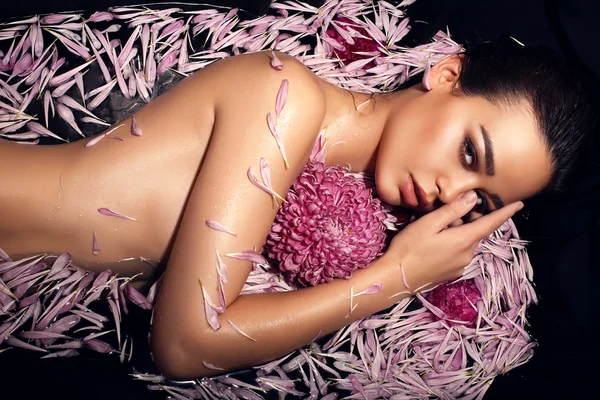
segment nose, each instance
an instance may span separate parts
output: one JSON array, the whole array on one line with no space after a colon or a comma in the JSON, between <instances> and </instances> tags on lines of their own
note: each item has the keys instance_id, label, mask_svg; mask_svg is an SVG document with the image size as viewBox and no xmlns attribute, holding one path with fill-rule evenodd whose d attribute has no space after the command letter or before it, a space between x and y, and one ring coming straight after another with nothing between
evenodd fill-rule
<instances>
[{"instance_id":1,"label":"nose","mask_svg":"<svg viewBox=\"0 0 600 400\"><path fill-rule=\"evenodd\" d=\"M438 196L438 200L445 204L450 202L462 194L470 190L475 188L474 182L468 179L463 179L459 178L451 179L447 177L443 176L436 179L436 185Z\"/></svg>"}]
</instances>

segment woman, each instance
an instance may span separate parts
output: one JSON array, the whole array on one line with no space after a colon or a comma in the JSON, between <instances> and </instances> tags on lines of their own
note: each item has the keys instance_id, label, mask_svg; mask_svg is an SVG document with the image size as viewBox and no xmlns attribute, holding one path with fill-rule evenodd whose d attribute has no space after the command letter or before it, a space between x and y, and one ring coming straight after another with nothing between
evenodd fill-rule
<instances>
[{"instance_id":1,"label":"woman","mask_svg":"<svg viewBox=\"0 0 600 400\"><path fill-rule=\"evenodd\" d=\"M106 139L86 149L86 140L53 147L28 147L0 141L0 148L1 172L0 244L10 256L70 251L76 264L95 271L110 268L121 275L156 276L140 257L163 261L164 274L153 315L152 350L160 373L179 380L222 372L206 365L228 370L259 364L285 354L358 319L387 308L407 294L390 298L394 293L424 289L459 276L472 257L477 242L496 229L522 207L521 201L547 188L558 188L564 181L584 133L591 129L591 113L570 74L543 52L513 43L480 45L464 55L451 56L431 67L426 85L418 84L395 93L371 96L342 90L320 79L293 58L279 53L283 68L280 72L270 67L271 53L245 54L220 61L191 76L137 112L134 117L143 134L131 137L132 116L110 129L110 136L128 136L124 142ZM226 309L220 318L230 320L256 341L249 340L225 324L216 332L207 324L202 290L217 300L217 255L262 247L277 211L270 196L253 185L246 176L249 167L258 172L261 156L271 165L273 191L284 195L307 160L319 132L323 130L328 143L342 143L327 149L327 164L350 165L351 170L374 173L378 193L384 202L430 212L397 235L384 255L351 278L296 291L238 296L252 266L247 260L227 259ZM283 79L289 81L289 95L276 123L287 156L285 160L267 126L266 115L274 114L275 98ZM359 291L375 283L384 283L382 292L362 298L348 316L349 288ZM235 236L208 228L206 220L217 220L235 232ZM110 218L97 212L103 207L136 219ZM103 249L96 257L91 250L92 235ZM406 287L400 273L401 264L410 287Z\"/></svg>"}]
</instances>

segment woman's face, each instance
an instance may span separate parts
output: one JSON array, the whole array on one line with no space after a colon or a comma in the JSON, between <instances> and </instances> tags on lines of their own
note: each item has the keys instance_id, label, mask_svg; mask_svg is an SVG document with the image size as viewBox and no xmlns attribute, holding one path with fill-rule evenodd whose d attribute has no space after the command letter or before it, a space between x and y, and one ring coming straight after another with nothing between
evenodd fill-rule
<instances>
[{"instance_id":1,"label":"woman's face","mask_svg":"<svg viewBox=\"0 0 600 400\"><path fill-rule=\"evenodd\" d=\"M414 87L408 90L401 109L391 111L383 131L378 151L375 174L378 194L386 203L427 211L449 202L461 194L472 189L481 197L471 216L490 211L510 203L527 198L539 191L549 182L551 175L550 157L540 135L535 118L526 103L511 105L495 105L481 97L468 97L451 94L451 88L460 70L460 60L456 55L441 61L432 68L430 75L430 91Z\"/></svg>"}]
</instances>

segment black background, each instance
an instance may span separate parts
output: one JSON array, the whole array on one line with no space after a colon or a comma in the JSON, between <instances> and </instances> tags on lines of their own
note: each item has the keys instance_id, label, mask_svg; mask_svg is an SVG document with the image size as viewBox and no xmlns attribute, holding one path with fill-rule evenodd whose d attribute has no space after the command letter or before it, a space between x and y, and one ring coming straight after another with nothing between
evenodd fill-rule
<instances>
[{"instance_id":1,"label":"black background","mask_svg":"<svg viewBox=\"0 0 600 400\"><path fill-rule=\"evenodd\" d=\"M600 243L600 169L596 160L597 146L592 142L581 158L580 170L567 192L560 196L547 196L528 202L525 209L515 220L522 237L533 241L529 248L530 259L534 267L536 288L541 300L540 305L530 309L531 331L540 344L531 362L513 372L495 379L485 399L568 399L597 397L598 387L595 371L599 353L595 326L599 326L597 290L599 262L594 253ZM483 1L479 0L419 0L408 8L411 18L429 23L416 23L408 39L416 44L426 41L439 29L449 26L451 34L459 43L478 39L493 39L505 32L528 44L542 44L552 48L590 75L593 91L598 88L597 80L600 73L599 36L596 29L600 6L598 1L518 0ZM134 381L127 375L131 370L129 366L122 366L112 357L102 357L96 354L86 354L67 360L39 360L35 353L12 351L0 355L0 398L36 399L41 397L67 399L138 399L165 398L165 394L149 392L143 383ZM0 17L26 16L36 13L77 10L101 11L112 5L138 4L130 0L60 0L43 2L22 0L17 2L4 2L0 8ZM238 6L258 16L266 11L269 1L209 0L211 4ZM127 321L133 327L148 327L148 313L138 312ZM142 357L136 365L148 366L148 360L139 355L148 350L141 346L136 347L137 357ZM135 345L145 341L140 337ZM315 5L318 0L306 1Z\"/></svg>"}]
</instances>

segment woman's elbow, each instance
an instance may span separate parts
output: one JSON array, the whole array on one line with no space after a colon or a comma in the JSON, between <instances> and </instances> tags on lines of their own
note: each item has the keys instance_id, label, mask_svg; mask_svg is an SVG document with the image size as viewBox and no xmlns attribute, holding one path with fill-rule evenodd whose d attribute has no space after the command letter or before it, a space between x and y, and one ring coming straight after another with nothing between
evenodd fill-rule
<instances>
[{"instance_id":1,"label":"woman's elbow","mask_svg":"<svg viewBox=\"0 0 600 400\"><path fill-rule=\"evenodd\" d=\"M184 344L184 341L173 337L166 340L161 340L160 334L155 337L152 335L150 344L152 353L152 358L160 374L172 380L184 380L200 378L207 376L215 375L216 371L206 368L202 362L203 356L192 350L192 346ZM212 348L207 344L205 345L196 341L195 348Z\"/></svg>"},{"instance_id":2,"label":"woman's elbow","mask_svg":"<svg viewBox=\"0 0 600 400\"><path fill-rule=\"evenodd\" d=\"M172 342L165 342L161 340L157 340L154 335L152 335L150 345L152 358L157 368L159 373L170 379L177 380L185 379L183 375L186 369L186 365L187 361L184 354L179 347Z\"/></svg>"}]
</instances>

